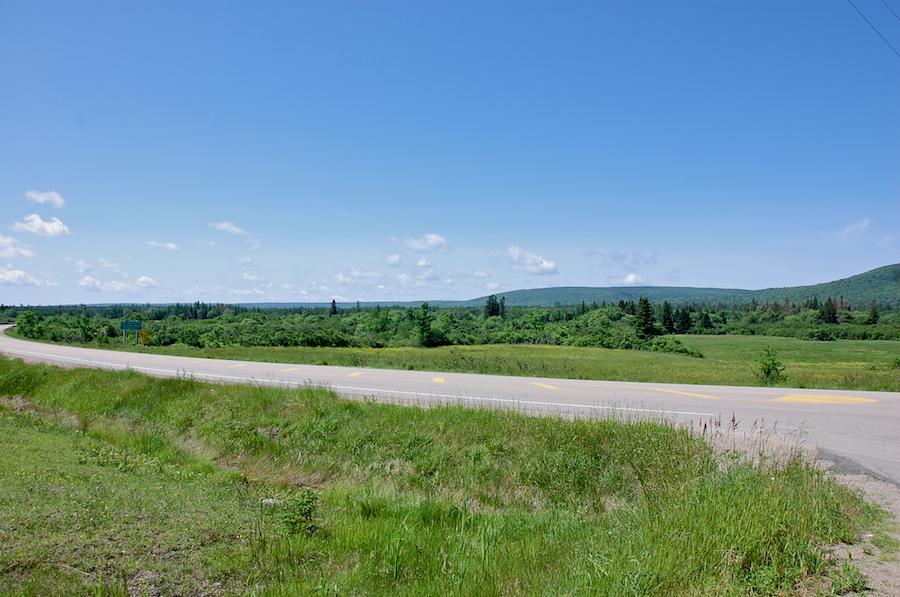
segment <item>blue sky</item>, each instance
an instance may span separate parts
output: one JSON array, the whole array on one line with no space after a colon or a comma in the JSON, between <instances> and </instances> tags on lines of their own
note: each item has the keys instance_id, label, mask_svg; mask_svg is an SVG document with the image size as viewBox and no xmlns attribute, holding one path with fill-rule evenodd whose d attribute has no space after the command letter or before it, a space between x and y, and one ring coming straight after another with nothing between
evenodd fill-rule
<instances>
[{"instance_id":1,"label":"blue sky","mask_svg":"<svg viewBox=\"0 0 900 597\"><path fill-rule=\"evenodd\" d=\"M287 302L467 299L514 289L556 286L668 285L751 289L825 282L900 261L900 59L845 0L653 2L5 2L0 9L0 303L55 304L122 302ZM852 0L895 49L900 47L900 0Z\"/></svg>"}]
</instances>

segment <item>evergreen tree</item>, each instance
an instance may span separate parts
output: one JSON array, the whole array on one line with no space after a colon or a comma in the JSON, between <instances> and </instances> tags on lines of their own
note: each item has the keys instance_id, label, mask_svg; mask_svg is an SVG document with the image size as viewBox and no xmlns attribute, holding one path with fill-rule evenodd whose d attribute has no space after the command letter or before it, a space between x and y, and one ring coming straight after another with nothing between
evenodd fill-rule
<instances>
[{"instance_id":1,"label":"evergreen tree","mask_svg":"<svg viewBox=\"0 0 900 597\"><path fill-rule=\"evenodd\" d=\"M821 317L824 323L829 324L834 324L838 323L837 316L837 312L834 300L830 296L821 307Z\"/></svg>"},{"instance_id":2,"label":"evergreen tree","mask_svg":"<svg viewBox=\"0 0 900 597\"><path fill-rule=\"evenodd\" d=\"M650 304L648 297L641 297L638 302L635 314L634 325L635 332L638 337L642 339L648 339L658 334L655 325L655 320L652 307Z\"/></svg>"},{"instance_id":3,"label":"evergreen tree","mask_svg":"<svg viewBox=\"0 0 900 597\"><path fill-rule=\"evenodd\" d=\"M676 311L675 318L675 329L676 333L683 334L689 332L692 324L689 310L687 308L683 308Z\"/></svg>"},{"instance_id":4,"label":"evergreen tree","mask_svg":"<svg viewBox=\"0 0 900 597\"><path fill-rule=\"evenodd\" d=\"M669 301L665 300L662 307L662 314L661 323L666 333L674 333L675 329L675 322L672 310Z\"/></svg>"},{"instance_id":5,"label":"evergreen tree","mask_svg":"<svg viewBox=\"0 0 900 597\"><path fill-rule=\"evenodd\" d=\"M505 302L505 296L500 299L498 307L498 314L502 319L506 319Z\"/></svg>"},{"instance_id":6,"label":"evergreen tree","mask_svg":"<svg viewBox=\"0 0 900 597\"><path fill-rule=\"evenodd\" d=\"M876 302L873 298L870 307L866 321L866 324L869 324L873 325L878 323L879 317L879 313L877 307Z\"/></svg>"},{"instance_id":7,"label":"evergreen tree","mask_svg":"<svg viewBox=\"0 0 900 597\"><path fill-rule=\"evenodd\" d=\"M332 300L330 315L334 316L338 314L338 312L335 299Z\"/></svg>"},{"instance_id":8,"label":"evergreen tree","mask_svg":"<svg viewBox=\"0 0 900 597\"><path fill-rule=\"evenodd\" d=\"M495 295L490 295L487 299L484 308L484 317L487 318L494 316L498 316L500 311L500 307Z\"/></svg>"}]
</instances>

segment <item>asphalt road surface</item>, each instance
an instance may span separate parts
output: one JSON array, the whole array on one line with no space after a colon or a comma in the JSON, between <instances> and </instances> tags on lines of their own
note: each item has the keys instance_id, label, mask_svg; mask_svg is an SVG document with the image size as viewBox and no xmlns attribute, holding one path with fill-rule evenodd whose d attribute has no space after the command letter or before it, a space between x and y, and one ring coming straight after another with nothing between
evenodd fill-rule
<instances>
[{"instance_id":1,"label":"asphalt road surface","mask_svg":"<svg viewBox=\"0 0 900 597\"><path fill-rule=\"evenodd\" d=\"M840 472L865 473L900 486L900 393L690 385L595 381L320 366L204 359L70 347L24 341L5 336L6 325L0 327L0 353L13 358L72 367L88 367L119 370L128 368L158 377L190 376L196 379L224 383L247 383L292 387L308 384L327 386L344 395L410 404L453 403L482 407L514 408L523 412L569 416L596 416L607 415L651 417L698 424L719 422L726 427L736 420L739 429L762 428L816 445L822 458L835 461Z\"/></svg>"}]
</instances>

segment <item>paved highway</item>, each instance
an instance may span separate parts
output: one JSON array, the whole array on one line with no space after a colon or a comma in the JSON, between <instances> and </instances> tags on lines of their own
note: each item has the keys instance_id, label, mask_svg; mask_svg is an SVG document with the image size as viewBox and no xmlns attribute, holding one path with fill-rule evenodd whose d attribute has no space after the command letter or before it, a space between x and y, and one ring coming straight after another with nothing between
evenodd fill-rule
<instances>
[{"instance_id":1,"label":"paved highway","mask_svg":"<svg viewBox=\"0 0 900 597\"><path fill-rule=\"evenodd\" d=\"M900 486L900 393L662 384L595 381L392 370L216 360L70 347L18 340L4 335L8 325L0 327L0 353L26 361L117 370L128 368L159 377L190 376L196 379L225 383L251 383L287 387L311 384L327 386L344 395L405 403L459 403L474 406L503 407L536 413L553 413L570 416L614 414L622 416L644 416L699 423L719 420L728 424L734 417L740 430L761 426L817 446L820 458L836 461L839 470L865 473Z\"/></svg>"}]
</instances>

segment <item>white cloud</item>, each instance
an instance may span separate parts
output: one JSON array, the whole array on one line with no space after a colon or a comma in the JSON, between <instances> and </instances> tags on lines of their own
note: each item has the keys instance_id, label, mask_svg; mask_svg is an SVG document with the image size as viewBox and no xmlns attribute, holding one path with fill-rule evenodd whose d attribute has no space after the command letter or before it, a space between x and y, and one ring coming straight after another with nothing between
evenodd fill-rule
<instances>
[{"instance_id":1,"label":"white cloud","mask_svg":"<svg viewBox=\"0 0 900 597\"><path fill-rule=\"evenodd\" d=\"M233 290L229 290L230 295L231 294L245 296L250 295L257 296L261 296L265 295L265 292L259 289L245 290L231 289Z\"/></svg>"},{"instance_id":2,"label":"white cloud","mask_svg":"<svg viewBox=\"0 0 900 597\"><path fill-rule=\"evenodd\" d=\"M24 194L29 201L42 204L49 203L55 208L60 208L64 206L65 202L63 198L57 193L52 191L48 192L28 191Z\"/></svg>"},{"instance_id":3,"label":"white cloud","mask_svg":"<svg viewBox=\"0 0 900 597\"><path fill-rule=\"evenodd\" d=\"M114 281L106 283L102 283L96 279L90 276L86 276L76 284L92 291L115 293L132 292L136 290L135 286L122 282Z\"/></svg>"},{"instance_id":4,"label":"white cloud","mask_svg":"<svg viewBox=\"0 0 900 597\"><path fill-rule=\"evenodd\" d=\"M416 263L417 267L428 267L432 265L423 255Z\"/></svg>"},{"instance_id":5,"label":"white cloud","mask_svg":"<svg viewBox=\"0 0 900 597\"><path fill-rule=\"evenodd\" d=\"M77 272L82 273L89 271L94 271L95 267L92 263L82 260L78 260L80 261L75 262L76 270Z\"/></svg>"},{"instance_id":6,"label":"white cloud","mask_svg":"<svg viewBox=\"0 0 900 597\"><path fill-rule=\"evenodd\" d=\"M251 248L249 249L254 250L259 249L260 245L259 241L255 239L248 239L243 242Z\"/></svg>"},{"instance_id":7,"label":"white cloud","mask_svg":"<svg viewBox=\"0 0 900 597\"><path fill-rule=\"evenodd\" d=\"M127 277L127 275L122 272L117 264L110 263L101 258L100 257L99 261L102 268L107 271L110 271L117 274L122 275Z\"/></svg>"},{"instance_id":8,"label":"white cloud","mask_svg":"<svg viewBox=\"0 0 900 597\"><path fill-rule=\"evenodd\" d=\"M391 265L398 265L400 262L400 255L398 254L387 255L387 263Z\"/></svg>"},{"instance_id":9,"label":"white cloud","mask_svg":"<svg viewBox=\"0 0 900 597\"><path fill-rule=\"evenodd\" d=\"M666 273L665 280L669 282L678 282L680 279L680 271L677 267Z\"/></svg>"},{"instance_id":10,"label":"white cloud","mask_svg":"<svg viewBox=\"0 0 900 597\"><path fill-rule=\"evenodd\" d=\"M213 241L190 241L190 243L200 247L206 247L208 248L216 246L216 243Z\"/></svg>"},{"instance_id":11,"label":"white cloud","mask_svg":"<svg viewBox=\"0 0 900 597\"><path fill-rule=\"evenodd\" d=\"M152 241L147 241L146 245L153 247L161 248L176 252L180 250L176 244L172 243Z\"/></svg>"},{"instance_id":12,"label":"white cloud","mask_svg":"<svg viewBox=\"0 0 900 597\"><path fill-rule=\"evenodd\" d=\"M137 286L142 287L157 287L158 285L155 280L147 276L142 276L135 282Z\"/></svg>"},{"instance_id":13,"label":"white cloud","mask_svg":"<svg viewBox=\"0 0 900 597\"><path fill-rule=\"evenodd\" d=\"M15 269L7 269L0 267L0 285L17 286L42 286L41 282L27 275L24 271Z\"/></svg>"},{"instance_id":14,"label":"white cloud","mask_svg":"<svg viewBox=\"0 0 900 597\"><path fill-rule=\"evenodd\" d=\"M449 251L449 247L446 239L437 234L429 233L418 239L409 238L404 242L408 247L417 252L439 252L443 253Z\"/></svg>"},{"instance_id":15,"label":"white cloud","mask_svg":"<svg viewBox=\"0 0 900 597\"><path fill-rule=\"evenodd\" d=\"M225 221L227 222L211 223L208 225L217 230L227 232L234 234L239 234L244 235L248 234L246 231L236 226L233 223Z\"/></svg>"},{"instance_id":16,"label":"white cloud","mask_svg":"<svg viewBox=\"0 0 900 597\"><path fill-rule=\"evenodd\" d=\"M263 281L263 279L252 274L246 273L246 272L242 274L242 278L247 281Z\"/></svg>"},{"instance_id":17,"label":"white cloud","mask_svg":"<svg viewBox=\"0 0 900 597\"><path fill-rule=\"evenodd\" d=\"M99 281L90 276L85 276L82 280L78 282L78 285L92 290L99 290L101 289Z\"/></svg>"},{"instance_id":18,"label":"white cloud","mask_svg":"<svg viewBox=\"0 0 900 597\"><path fill-rule=\"evenodd\" d=\"M492 283L494 282L490 283L486 283L485 288L488 290L495 290L500 287L498 283Z\"/></svg>"},{"instance_id":19,"label":"white cloud","mask_svg":"<svg viewBox=\"0 0 900 597\"><path fill-rule=\"evenodd\" d=\"M31 258L35 257L34 252L27 248L28 245L23 245L15 238L8 236L0 235L0 258Z\"/></svg>"},{"instance_id":20,"label":"white cloud","mask_svg":"<svg viewBox=\"0 0 900 597\"><path fill-rule=\"evenodd\" d=\"M472 275L475 277L481 278L485 278L489 277L487 273L486 272L474 271Z\"/></svg>"},{"instance_id":21,"label":"white cloud","mask_svg":"<svg viewBox=\"0 0 900 597\"><path fill-rule=\"evenodd\" d=\"M589 251L586 256L598 256L602 258L602 266L618 265L632 272L636 271L646 265L654 264L658 263L658 257L655 255L647 256L634 252L614 252L606 253L595 251Z\"/></svg>"},{"instance_id":22,"label":"white cloud","mask_svg":"<svg viewBox=\"0 0 900 597\"><path fill-rule=\"evenodd\" d=\"M422 281L414 278L406 274L399 274L396 278L400 283L401 285L416 288L425 284Z\"/></svg>"},{"instance_id":23,"label":"white cloud","mask_svg":"<svg viewBox=\"0 0 900 597\"><path fill-rule=\"evenodd\" d=\"M259 267L258 263L254 262L251 258L247 257L242 257L238 256L237 258L239 262L243 265L247 266L248 265L254 267Z\"/></svg>"},{"instance_id":24,"label":"white cloud","mask_svg":"<svg viewBox=\"0 0 900 597\"><path fill-rule=\"evenodd\" d=\"M857 223L846 227L841 233L840 237L845 242L850 240L859 233L865 230L871 222L869 218L865 218Z\"/></svg>"},{"instance_id":25,"label":"white cloud","mask_svg":"<svg viewBox=\"0 0 900 597\"><path fill-rule=\"evenodd\" d=\"M354 269L350 272L352 276L358 278L379 278L383 276L380 273L376 272Z\"/></svg>"},{"instance_id":26,"label":"white cloud","mask_svg":"<svg viewBox=\"0 0 900 597\"><path fill-rule=\"evenodd\" d=\"M347 277L342 274L338 274L334 276L334 281L339 284L352 284L353 282L352 278Z\"/></svg>"},{"instance_id":27,"label":"white cloud","mask_svg":"<svg viewBox=\"0 0 900 597\"><path fill-rule=\"evenodd\" d=\"M11 228L16 231L31 232L46 237L55 237L68 236L71 234L68 228L58 219L53 216L49 222L43 221L38 214L32 214L25 217L26 223L17 222Z\"/></svg>"},{"instance_id":28,"label":"white cloud","mask_svg":"<svg viewBox=\"0 0 900 597\"><path fill-rule=\"evenodd\" d=\"M611 285L620 286L632 286L645 284L644 280L635 273L631 273L623 277L611 277L607 278L607 283Z\"/></svg>"},{"instance_id":29,"label":"white cloud","mask_svg":"<svg viewBox=\"0 0 900 597\"><path fill-rule=\"evenodd\" d=\"M498 259L506 264L515 272L522 272L534 275L554 275L558 273L554 262L546 260L528 251L524 250L517 246L510 246L504 251L490 253L489 256Z\"/></svg>"}]
</instances>

